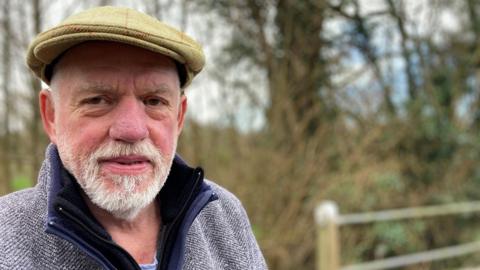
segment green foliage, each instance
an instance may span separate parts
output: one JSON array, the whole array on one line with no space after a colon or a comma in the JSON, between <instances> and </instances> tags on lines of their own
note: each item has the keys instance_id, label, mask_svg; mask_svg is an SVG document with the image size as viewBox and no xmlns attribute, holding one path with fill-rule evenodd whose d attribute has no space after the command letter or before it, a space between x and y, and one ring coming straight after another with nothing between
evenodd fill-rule
<instances>
[{"instance_id":1,"label":"green foliage","mask_svg":"<svg viewBox=\"0 0 480 270\"><path fill-rule=\"evenodd\" d=\"M393 224L385 223L379 223L373 226L373 232L381 243L385 244L388 248L393 250L401 248L406 246L409 244L408 237L408 229L402 224L397 223Z\"/></svg>"},{"instance_id":2,"label":"green foliage","mask_svg":"<svg viewBox=\"0 0 480 270\"><path fill-rule=\"evenodd\" d=\"M28 177L21 175L17 176L11 181L11 186L13 191L16 191L30 187L31 187L31 181Z\"/></svg>"},{"instance_id":3,"label":"green foliage","mask_svg":"<svg viewBox=\"0 0 480 270\"><path fill-rule=\"evenodd\" d=\"M402 180L400 175L399 175L395 172L386 172L388 173L381 174L374 176L375 180L376 188L380 190L381 191L388 193L393 192L403 192L406 188L405 184Z\"/></svg>"}]
</instances>

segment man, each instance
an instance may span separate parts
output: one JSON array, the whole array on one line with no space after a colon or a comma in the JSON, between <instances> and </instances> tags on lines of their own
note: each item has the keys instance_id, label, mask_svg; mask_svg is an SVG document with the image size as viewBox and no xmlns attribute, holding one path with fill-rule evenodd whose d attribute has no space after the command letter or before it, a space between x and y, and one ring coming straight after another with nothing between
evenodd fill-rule
<instances>
[{"instance_id":1,"label":"man","mask_svg":"<svg viewBox=\"0 0 480 270\"><path fill-rule=\"evenodd\" d=\"M44 129L53 144L49 145L36 187L0 197L0 269L266 269L265 262L253 235L245 212L240 203L232 194L215 184L203 179L203 170L191 168L175 154L177 139L181 132L187 107L187 98L182 92L204 65L204 57L200 46L184 34L144 14L127 8L102 7L85 11L69 18L60 25L38 35L29 48L26 64L51 88L40 91L40 107Z\"/></svg>"}]
</instances>

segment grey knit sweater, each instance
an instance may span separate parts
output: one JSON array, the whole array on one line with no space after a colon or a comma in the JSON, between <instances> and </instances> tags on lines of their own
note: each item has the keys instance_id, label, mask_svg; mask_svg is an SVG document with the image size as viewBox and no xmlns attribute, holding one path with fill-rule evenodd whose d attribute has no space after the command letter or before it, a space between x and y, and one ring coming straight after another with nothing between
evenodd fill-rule
<instances>
[{"instance_id":1,"label":"grey knit sweater","mask_svg":"<svg viewBox=\"0 0 480 270\"><path fill-rule=\"evenodd\" d=\"M51 186L50 172L51 168L48 156L40 171L38 183L35 187L10 194L0 198L0 269L70 269L102 269L95 261L76 246L64 239L45 232L47 213L47 197L48 191ZM219 199L208 204L199 214L188 231L183 269L267 269L266 264L254 237L246 214L239 200L230 193L212 182L208 182Z\"/></svg>"}]
</instances>

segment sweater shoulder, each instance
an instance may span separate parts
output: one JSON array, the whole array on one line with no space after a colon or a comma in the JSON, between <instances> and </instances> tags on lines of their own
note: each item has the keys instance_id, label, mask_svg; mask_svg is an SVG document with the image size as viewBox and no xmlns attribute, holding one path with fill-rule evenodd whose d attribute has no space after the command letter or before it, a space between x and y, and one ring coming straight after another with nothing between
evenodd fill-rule
<instances>
[{"instance_id":1,"label":"sweater shoulder","mask_svg":"<svg viewBox=\"0 0 480 270\"><path fill-rule=\"evenodd\" d=\"M0 197L0 226L3 226L4 222L9 219L32 211L37 203L38 194L35 188L28 188L22 190L11 193Z\"/></svg>"},{"instance_id":2,"label":"sweater shoulder","mask_svg":"<svg viewBox=\"0 0 480 270\"><path fill-rule=\"evenodd\" d=\"M0 239L6 240L15 238L19 236L18 233L25 230L30 227L34 226L38 226L41 219L46 213L45 208L46 210L46 199L42 200L41 196L35 188L29 188L20 191L14 192L4 196L0 197L0 229L2 230L2 234L0 234Z\"/></svg>"},{"instance_id":3,"label":"sweater shoulder","mask_svg":"<svg viewBox=\"0 0 480 270\"><path fill-rule=\"evenodd\" d=\"M41 215L37 210L39 205L38 196L35 188L31 188L19 191L0 197L0 229L2 233L0 235L0 256L2 259L0 265L0 269L33 269L34 266L28 258L30 257L33 249L33 244L39 242L34 240L35 236L30 233L31 228L41 228L41 223L40 219Z\"/></svg>"},{"instance_id":4,"label":"sweater shoulder","mask_svg":"<svg viewBox=\"0 0 480 270\"><path fill-rule=\"evenodd\" d=\"M206 183L211 187L213 192L218 199L209 203L203 212L212 216L219 221L227 222L229 226L232 226L238 229L240 228L250 230L251 225L246 211L242 203L237 196L225 188L216 183L212 181L207 180Z\"/></svg>"},{"instance_id":5,"label":"sweater shoulder","mask_svg":"<svg viewBox=\"0 0 480 270\"><path fill-rule=\"evenodd\" d=\"M242 204L238 197L231 192L225 188L214 182L210 180L205 180L206 183L211 187L213 192L217 195L218 199L221 204L225 204L243 208Z\"/></svg>"}]
</instances>

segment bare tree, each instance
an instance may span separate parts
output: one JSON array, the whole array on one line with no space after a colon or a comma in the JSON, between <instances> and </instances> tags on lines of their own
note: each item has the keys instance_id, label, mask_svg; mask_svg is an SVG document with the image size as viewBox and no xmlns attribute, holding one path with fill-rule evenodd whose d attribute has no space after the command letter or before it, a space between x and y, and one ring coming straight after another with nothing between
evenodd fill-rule
<instances>
[{"instance_id":1,"label":"bare tree","mask_svg":"<svg viewBox=\"0 0 480 270\"><path fill-rule=\"evenodd\" d=\"M400 33L401 39L400 43L401 43L402 56L405 63L404 71L406 75L407 79L408 90L410 102L414 102L418 95L417 91L416 80L413 69L414 65L412 61L411 51L408 47L409 35L406 30L406 23L407 19L405 13L404 1L400 1L386 0L389 8L389 12L396 22L398 31Z\"/></svg>"},{"instance_id":2,"label":"bare tree","mask_svg":"<svg viewBox=\"0 0 480 270\"><path fill-rule=\"evenodd\" d=\"M4 169L3 178L0 179L0 194L8 193L10 189L10 182L12 177L10 160L11 150L10 120L11 114L11 101L10 94L11 72L11 41L12 31L10 25L11 16L10 15L10 1L6 0L3 5L3 20L2 24L3 40L2 48L3 54L2 62L3 68L2 76L4 105L3 130L4 128L3 137L2 166Z\"/></svg>"},{"instance_id":3,"label":"bare tree","mask_svg":"<svg viewBox=\"0 0 480 270\"><path fill-rule=\"evenodd\" d=\"M41 84L40 80L31 74L30 77L30 87L31 91L30 100L30 106L32 114L30 119L29 128L30 136L31 140L30 149L32 157L32 172L31 179L36 179L36 176L41 164L43 157L44 146L46 141L45 136L40 126L41 122L38 100L38 92L41 88ZM31 0L32 10L33 12L32 17L34 34L37 34L41 32L43 19L42 15L44 12L42 9L42 0Z\"/></svg>"}]
</instances>

